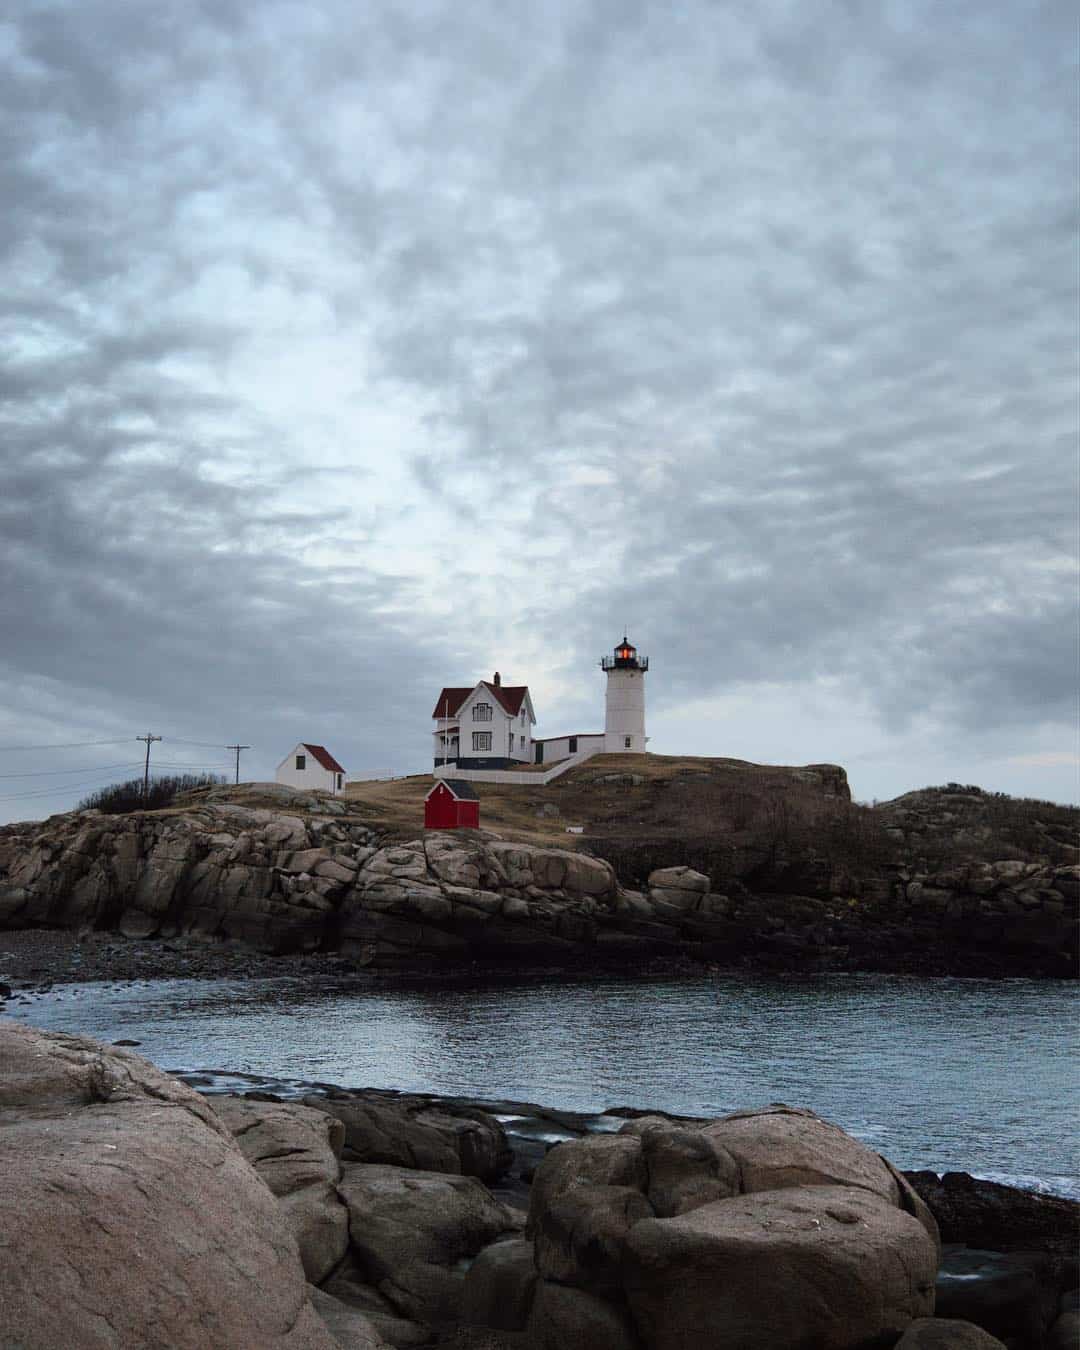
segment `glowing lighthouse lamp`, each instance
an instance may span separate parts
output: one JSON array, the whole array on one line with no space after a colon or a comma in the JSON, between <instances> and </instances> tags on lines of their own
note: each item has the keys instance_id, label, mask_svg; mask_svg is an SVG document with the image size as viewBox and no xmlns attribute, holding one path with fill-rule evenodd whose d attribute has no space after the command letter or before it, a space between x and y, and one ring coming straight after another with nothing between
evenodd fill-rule
<instances>
[{"instance_id":1,"label":"glowing lighthouse lamp","mask_svg":"<svg viewBox=\"0 0 1080 1350\"><path fill-rule=\"evenodd\" d=\"M605 725L604 752L645 753L647 738L645 732L645 675L649 668L649 657L641 657L624 635L623 640L614 650L613 656L604 656L599 663L606 675Z\"/></svg>"}]
</instances>

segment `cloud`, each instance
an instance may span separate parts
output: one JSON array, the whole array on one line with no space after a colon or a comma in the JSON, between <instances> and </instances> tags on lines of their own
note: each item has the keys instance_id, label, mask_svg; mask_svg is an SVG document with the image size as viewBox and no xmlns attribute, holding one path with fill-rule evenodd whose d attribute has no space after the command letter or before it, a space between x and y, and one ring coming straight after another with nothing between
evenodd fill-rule
<instances>
[{"instance_id":1,"label":"cloud","mask_svg":"<svg viewBox=\"0 0 1080 1350\"><path fill-rule=\"evenodd\" d=\"M75 740L64 729L162 722L204 737L258 741L262 773L301 735L326 741L352 767L424 765L431 689L500 668L546 692L544 731L600 718L591 664L627 625L654 659L649 698L655 749L694 750L681 707L759 685L790 690L792 716L824 679L846 692L828 711L836 744L847 744L844 699L897 750L896 792L921 782L929 738L967 756L991 727L1003 761L1023 755L1047 725L1072 739L1076 673L1076 162L1074 17L1062 6L824 5L810 18L786 5L554 3L529 12L419 0L379 13L328 0L309 5L166 5L137 16L113 0L28 5L0 28L0 286L0 554L4 566L1 740Z\"/></svg>"}]
</instances>

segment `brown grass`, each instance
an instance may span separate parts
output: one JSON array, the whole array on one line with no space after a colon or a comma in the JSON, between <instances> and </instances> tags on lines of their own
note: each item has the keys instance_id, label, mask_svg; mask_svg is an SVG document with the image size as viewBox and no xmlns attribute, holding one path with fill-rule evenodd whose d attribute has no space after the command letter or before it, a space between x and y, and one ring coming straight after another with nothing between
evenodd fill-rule
<instances>
[{"instance_id":1,"label":"brown grass","mask_svg":"<svg viewBox=\"0 0 1080 1350\"><path fill-rule=\"evenodd\" d=\"M738 833L754 828L785 798L822 800L824 791L812 769L756 765L733 759L614 754L595 757L545 787L531 784L523 773L521 785L473 783L481 804L481 824L514 841L577 848L583 836L566 833L568 826L583 826L585 836L634 838L646 834L654 838ZM425 775L386 782L350 783L344 794L352 810L399 837L414 837L423 827L423 800L435 779Z\"/></svg>"}]
</instances>

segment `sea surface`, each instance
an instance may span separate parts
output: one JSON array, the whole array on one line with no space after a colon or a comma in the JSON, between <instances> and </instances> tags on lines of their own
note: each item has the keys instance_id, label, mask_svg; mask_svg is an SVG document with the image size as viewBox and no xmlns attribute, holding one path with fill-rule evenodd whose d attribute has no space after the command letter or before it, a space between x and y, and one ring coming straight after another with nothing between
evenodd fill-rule
<instances>
[{"instance_id":1,"label":"sea surface","mask_svg":"<svg viewBox=\"0 0 1080 1350\"><path fill-rule=\"evenodd\" d=\"M165 980L119 985L64 985L7 1009L15 1018L39 1027L140 1042L138 1051L167 1070L237 1071L288 1079L528 1101L588 1113L623 1104L705 1116L777 1101L808 1107L836 1122L902 1167L955 1170L1080 1198L1077 984L1059 981L935 979L877 975L641 977L559 977L519 974L484 978L218 981Z\"/></svg>"}]
</instances>

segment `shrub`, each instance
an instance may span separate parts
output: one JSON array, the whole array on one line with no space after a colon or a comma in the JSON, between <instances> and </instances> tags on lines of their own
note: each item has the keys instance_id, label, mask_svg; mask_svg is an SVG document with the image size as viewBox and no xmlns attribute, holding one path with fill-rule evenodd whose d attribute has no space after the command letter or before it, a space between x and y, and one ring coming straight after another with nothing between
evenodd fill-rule
<instances>
[{"instance_id":1,"label":"shrub","mask_svg":"<svg viewBox=\"0 0 1080 1350\"><path fill-rule=\"evenodd\" d=\"M143 809L160 809L173 805L179 795L196 789L224 784L228 779L219 775L196 775L186 774L156 777L150 780L148 793L144 795L144 783L141 777L100 789L81 801L75 810L97 809L106 814L124 814Z\"/></svg>"}]
</instances>

